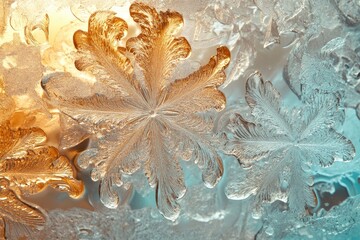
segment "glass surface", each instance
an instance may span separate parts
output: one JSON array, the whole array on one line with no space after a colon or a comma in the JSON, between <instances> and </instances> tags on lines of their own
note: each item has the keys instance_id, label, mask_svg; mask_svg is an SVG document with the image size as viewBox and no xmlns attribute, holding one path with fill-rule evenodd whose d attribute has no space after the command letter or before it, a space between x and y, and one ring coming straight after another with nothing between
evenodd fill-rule
<instances>
[{"instance_id":1,"label":"glass surface","mask_svg":"<svg viewBox=\"0 0 360 240\"><path fill-rule=\"evenodd\" d=\"M358 239L360 224L359 176L360 122L360 2L356 0L240 0L149 0L142 3L128 0L97 1L93 0L0 0L0 157L0 239Z\"/></svg>"}]
</instances>

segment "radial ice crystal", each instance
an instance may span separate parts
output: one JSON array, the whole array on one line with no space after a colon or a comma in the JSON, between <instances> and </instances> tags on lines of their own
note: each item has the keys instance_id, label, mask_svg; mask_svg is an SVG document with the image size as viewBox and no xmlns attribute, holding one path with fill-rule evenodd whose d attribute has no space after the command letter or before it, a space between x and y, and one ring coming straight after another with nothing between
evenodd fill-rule
<instances>
[{"instance_id":1,"label":"radial ice crystal","mask_svg":"<svg viewBox=\"0 0 360 240\"><path fill-rule=\"evenodd\" d=\"M74 62L77 69L95 76L99 91L95 91L86 97L78 97L84 95L78 91L69 99L67 91L75 91L66 87L68 78L60 77L50 77L43 81L43 86L53 104L63 112L84 126L93 126L90 130L98 135L98 147L89 149L83 152L77 161L82 168L94 165L91 176L94 181L101 180L100 193L102 202L107 206L112 208L117 207L119 200L114 187L122 185L121 175L133 173L142 167L151 186L156 188L157 205L161 213L168 219L176 219L179 213L178 199L185 195L184 179L178 159L193 160L203 171L203 180L208 187L213 187L219 180L223 172L222 162L214 146L216 139L210 134L213 126L212 118L203 114L212 109L219 110L225 108L225 96L216 88L226 80L224 71L230 60L229 50L225 47L219 47L216 54L207 64L183 79L173 79L173 75L176 70L176 65L179 61L188 57L192 49L185 38L176 36L182 28L183 20L179 13L168 11L159 13L153 8L141 3L133 3L130 8L130 15L141 28L141 33L136 37L128 39L124 48L117 45L124 36L128 28L125 21L115 16L113 12L100 11L90 15L88 33L80 30L74 33L74 43L80 58Z\"/></svg>"},{"instance_id":2,"label":"radial ice crystal","mask_svg":"<svg viewBox=\"0 0 360 240\"><path fill-rule=\"evenodd\" d=\"M353 144L334 129L339 119L338 115L342 112L338 105L338 100L334 95L318 93L308 98L308 102L304 102L302 107L298 107L290 110L285 109L280 103L280 95L270 81L264 81L259 73L255 73L246 82L246 100L251 110L253 119L247 119L239 114L234 114L229 121L227 151L236 156L247 172L245 179L238 182L231 183L227 189L227 194L230 198L241 199L254 195L258 204L263 201L288 200L289 208L299 213L308 207L314 206L315 197L312 191L312 171L315 166L329 166L336 160L351 160L355 154Z\"/></svg>"}]
</instances>

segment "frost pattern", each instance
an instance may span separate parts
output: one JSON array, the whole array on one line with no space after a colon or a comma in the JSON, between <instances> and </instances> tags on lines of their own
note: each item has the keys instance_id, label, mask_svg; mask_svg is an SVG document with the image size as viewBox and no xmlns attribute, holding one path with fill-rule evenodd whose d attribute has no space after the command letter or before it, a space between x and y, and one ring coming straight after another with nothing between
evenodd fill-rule
<instances>
[{"instance_id":1,"label":"frost pattern","mask_svg":"<svg viewBox=\"0 0 360 240\"><path fill-rule=\"evenodd\" d=\"M306 97L306 94L302 94L301 89L306 88L308 93L318 89L341 96L341 100L343 107L356 109L359 119L360 115L360 53L359 45L360 43L360 26L353 13L356 12L360 13L360 5L354 1L336 1L338 5L333 4L326 0L312 2L312 14L319 17L314 17L314 23L311 25L302 38L291 51L289 57L287 64L284 69L284 77L293 91L302 98ZM316 14L323 11L326 14Z\"/></svg>"},{"instance_id":2,"label":"frost pattern","mask_svg":"<svg viewBox=\"0 0 360 240\"><path fill-rule=\"evenodd\" d=\"M44 211L35 205L23 200L19 195L25 195L34 194L39 192L50 186L61 191L68 192L71 197L77 198L83 193L83 184L75 179L73 170L69 160L65 157L60 155L56 148L45 145L46 139L46 135L41 129L37 128L20 129L12 126L14 112L16 107L14 101L10 97L6 95L3 88L2 81L0 81L0 99L1 103L0 108L0 239L16 239L29 234L44 224L46 219Z\"/></svg>"},{"instance_id":3,"label":"frost pattern","mask_svg":"<svg viewBox=\"0 0 360 240\"><path fill-rule=\"evenodd\" d=\"M219 180L223 172L222 162L215 148L216 140L211 133L213 125L212 117L205 117L203 113L213 109L219 111L225 107L225 96L216 88L226 80L224 70L229 63L230 53L226 47L218 47L216 56L213 56L207 64L183 79L173 79L176 69L176 63L190 55L191 47L184 37L175 37L180 31L183 24L182 16L178 13L169 11L157 13L155 9L141 3L135 3L130 6L130 15L141 28L141 34L128 40L125 47L119 47L115 44L123 38L127 30L127 23L111 12L101 11L92 14L89 20L88 33L80 30L74 34L74 43L80 57L75 62L76 69L95 75L99 90L84 98L74 96L83 94L79 93L69 98L66 92L67 79L61 76L47 78L42 85L53 103L65 114L86 126L94 126L91 131L96 132L98 137L98 148L91 148L85 151L79 156L78 163L83 168L94 165L91 176L94 181L101 180L100 193L102 202L108 207L115 208L119 202L115 187L122 185L121 175L134 173L142 167L151 186L156 188L156 199L159 210L168 219L176 219L179 213L178 201L185 193L184 181L178 159L193 160L203 171L203 180L208 187L213 187Z\"/></svg>"},{"instance_id":4,"label":"frost pattern","mask_svg":"<svg viewBox=\"0 0 360 240\"><path fill-rule=\"evenodd\" d=\"M264 81L259 73L255 73L246 82L246 100L251 110L253 120L247 120L241 115L236 113L231 117L228 127L229 133L227 134L229 141L226 146L228 153L235 155L243 167L248 168L246 178L242 181L230 184L227 189L227 195L233 199L243 199L255 194L258 205L263 201L273 202L278 199L284 201L288 198L289 208L295 211L303 211L305 207L314 206L314 196L311 189L312 181L311 171L314 165L329 166L336 160L351 160L356 152L350 141L333 129L341 111L338 107L338 99L331 95L324 95L320 94L314 95L301 107L287 110L282 107L280 101L280 95L269 81Z\"/></svg>"},{"instance_id":5,"label":"frost pattern","mask_svg":"<svg viewBox=\"0 0 360 240\"><path fill-rule=\"evenodd\" d=\"M208 223L196 222L179 224L173 223L159 216L153 217L150 209L145 209L131 210L127 208L120 208L113 210L97 211L96 212L78 208L66 211L55 210L49 213L49 220L46 225L44 230L38 233L32 235L33 239L42 239L46 238L55 239L112 239L116 240L127 239L131 240L151 238L152 239L174 239L178 240L185 239L196 239L204 237L207 239L217 239L213 236L221 237L218 227L219 221L215 221L211 224L213 231L209 231L209 227Z\"/></svg>"},{"instance_id":6,"label":"frost pattern","mask_svg":"<svg viewBox=\"0 0 360 240\"><path fill-rule=\"evenodd\" d=\"M6 93L12 96L17 95L27 95L40 102L39 98L36 92L37 87L39 84L39 79L43 77L44 68L41 63L41 59L40 52L38 48L21 43L19 36L14 36L14 39L10 42L1 45L0 52L0 60L2 63L0 66L0 75L4 77L5 89Z\"/></svg>"},{"instance_id":7,"label":"frost pattern","mask_svg":"<svg viewBox=\"0 0 360 240\"><path fill-rule=\"evenodd\" d=\"M258 234L259 239L343 239L357 239L359 236L359 223L357 220L359 216L360 199L358 195L356 196L351 196L344 201L328 210L323 209L323 208L313 214L313 215L300 218L294 214L274 208L274 206L266 208L267 215L264 218L264 222L262 230ZM335 177L333 179L326 183L326 187L318 185L316 188L321 191L325 192L329 191L333 193L333 199L338 199L343 194L337 194L333 192L337 190ZM348 187L352 189L356 189L356 178L353 185ZM355 166L356 172L359 168ZM342 175L345 178L350 176Z\"/></svg>"},{"instance_id":8,"label":"frost pattern","mask_svg":"<svg viewBox=\"0 0 360 240\"><path fill-rule=\"evenodd\" d=\"M210 189L204 188L200 182L194 188L190 188L191 194L188 193L181 201L182 205L182 210L179 217L175 222L169 221L160 215L156 209L150 208L132 209L127 206L122 206L115 209L99 209L95 211L78 208L74 208L67 210L53 210L49 212L49 220L42 231L30 236L33 239L114 239L118 240L127 239L131 240L140 239L207 239L211 240L220 239L236 239L242 236L246 239L252 239L261 226L260 220L255 220L245 214L245 211L247 203L237 201L225 202L226 197L221 198L219 193L223 191L218 185L215 189ZM215 208L219 205L222 205L221 210ZM225 219L225 215L230 218Z\"/></svg>"}]
</instances>

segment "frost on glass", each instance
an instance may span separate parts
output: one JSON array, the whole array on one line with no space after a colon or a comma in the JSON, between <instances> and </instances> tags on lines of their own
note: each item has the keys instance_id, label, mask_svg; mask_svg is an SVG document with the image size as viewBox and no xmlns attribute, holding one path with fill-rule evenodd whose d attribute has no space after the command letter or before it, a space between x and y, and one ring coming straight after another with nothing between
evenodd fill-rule
<instances>
[{"instance_id":1,"label":"frost on glass","mask_svg":"<svg viewBox=\"0 0 360 240\"><path fill-rule=\"evenodd\" d=\"M240 235L247 239L251 239L261 227L261 221L252 219L251 216L245 213L246 205L236 201L227 204L219 211L215 207L222 204L219 195L220 190L209 189L205 188L199 184L189 190L194 190L182 200L182 210L178 219L174 222L168 220L161 216L156 209L147 208L135 209L125 206L119 207L116 209L106 209L93 211L85 209L77 208L66 210L54 210L49 212L49 219L41 232L31 235L33 239L51 238L49 239L175 239L179 240L184 239L237 239Z\"/></svg>"},{"instance_id":2,"label":"frost on glass","mask_svg":"<svg viewBox=\"0 0 360 240\"><path fill-rule=\"evenodd\" d=\"M336 206L332 207L330 211L322 208L310 215L304 217L300 220L297 216L286 211L280 211L269 208L266 209L266 216L263 218L264 222L262 230L257 235L262 239L344 239L355 239L359 238L359 223L357 220L359 217L359 196L351 196ZM323 183L323 185L315 184L316 192L320 191L323 194L330 191L334 193L337 187L335 185L336 181L331 181ZM356 189L356 184L347 187ZM268 235L271 231L271 237ZM358 170L358 166L354 168Z\"/></svg>"},{"instance_id":3,"label":"frost on glass","mask_svg":"<svg viewBox=\"0 0 360 240\"><path fill-rule=\"evenodd\" d=\"M7 94L12 95L26 95L30 96L34 100L40 102L36 89L39 84L39 80L43 75L44 67L41 63L41 57L39 49L35 47L26 45L27 44L22 43L19 36L15 35L12 41L2 44L0 50L0 60L2 63L0 66L0 73L3 77L4 82L5 86L4 87Z\"/></svg>"},{"instance_id":4,"label":"frost on glass","mask_svg":"<svg viewBox=\"0 0 360 240\"><path fill-rule=\"evenodd\" d=\"M21 237L29 235L31 231L37 230L44 224L46 219L44 211L37 206L22 199L21 195L28 195L38 193L50 186L61 191L66 191L72 198L77 198L83 193L83 184L74 178L74 174L73 169L69 161L66 157L60 155L56 148L46 145L47 138L45 132L38 128L17 128L16 124L18 116L16 113L16 105L12 98L5 93L3 84L1 79L0 84L0 191L0 239L17 239Z\"/></svg>"},{"instance_id":5,"label":"frost on glass","mask_svg":"<svg viewBox=\"0 0 360 240\"><path fill-rule=\"evenodd\" d=\"M148 178L149 184L156 189L156 197L158 208L165 217L175 220L179 213L178 199L185 195L185 186L178 159L194 161L203 171L203 180L208 187L213 187L221 177L223 169L221 160L214 145L218 141L212 136L213 118L204 114L213 109L219 111L225 107L225 95L216 88L226 80L224 70L229 63L230 53L226 47L219 47L215 56L211 57L209 62L188 76L181 79L173 79L177 63L188 56L192 50L186 38L176 36L180 31L183 24L182 16L178 13L169 11L157 13L155 9L143 4L135 3L130 6L130 15L141 28L141 33L136 37L128 39L125 47L120 47L115 44L123 38L127 30L127 25L125 21L115 16L113 12L100 11L91 15L87 32L80 30L74 33L74 43L80 57L74 62L77 69L96 76L96 90L87 97L77 97L77 93L70 97L65 87L70 79L57 75L46 78L42 84L52 103L64 113L83 125L94 126L91 130L98 135L98 147L85 150L78 158L78 164L83 168L94 165L91 176L94 181L101 180L100 193L102 202L107 206L113 208L117 206L119 201L115 188L122 185L121 174L131 174L142 168Z\"/></svg>"},{"instance_id":6,"label":"frost on glass","mask_svg":"<svg viewBox=\"0 0 360 240\"><path fill-rule=\"evenodd\" d=\"M243 167L247 169L246 177L239 182L230 183L227 189L227 195L233 199L244 199L254 194L257 205L264 201L287 200L290 209L297 212L303 212L306 208L314 206L316 200L311 188L312 184L312 170L314 166L319 165L325 167L330 165L336 160L350 161L356 152L351 142L335 130L341 109L339 109L338 100L334 95L319 93L310 97L302 106L291 109L284 108L280 101L280 95L270 81L264 81L259 73L255 73L247 80L245 98L251 110L251 119L247 119L239 113L233 114L230 118L228 126L228 141L226 145L227 152L236 156Z\"/></svg>"},{"instance_id":7,"label":"frost on glass","mask_svg":"<svg viewBox=\"0 0 360 240\"><path fill-rule=\"evenodd\" d=\"M0 4L0 75L4 77L4 91L12 97L0 97L1 118L6 119L1 125L2 138L18 142L29 142L35 137L42 139L40 145L23 147L14 146L10 152L34 161L13 161L9 164L0 163L0 214L2 239L23 239L22 235L27 235L27 239L346 239L359 239L358 203L360 170L359 145L360 116L359 51L360 1L353 0L148 0L146 6L140 3L130 0L2 0ZM56 174L42 179L33 177L50 168L56 168ZM211 70L218 76L208 82L204 80ZM75 176L85 182L86 192L81 196L82 185ZM256 75L249 77L255 71L261 72L267 81ZM156 208L156 197L161 212L169 219L165 219ZM205 181L210 188L203 187L202 174ZM157 191L148 187L148 181Z\"/></svg>"},{"instance_id":8,"label":"frost on glass","mask_svg":"<svg viewBox=\"0 0 360 240\"><path fill-rule=\"evenodd\" d=\"M76 208L69 211L56 210L49 213L49 220L45 226L44 230L39 233L31 235L35 239L44 239L42 238L58 239L145 239L149 238L154 239L195 239L200 237L204 237L210 239L214 236L214 231L218 236L220 231L216 231L218 222L211 224L213 230L208 229L209 225L205 223L197 222L193 225L187 224L179 226L161 217L153 217L150 209L146 209L131 210L127 208L121 208L112 210L98 211L92 211Z\"/></svg>"},{"instance_id":9,"label":"frost on glass","mask_svg":"<svg viewBox=\"0 0 360 240\"><path fill-rule=\"evenodd\" d=\"M287 64L284 69L284 75L285 79L296 94L301 95L301 89L306 87L309 92L315 89L321 89L326 92L333 93L340 95L342 103L346 108L351 108L356 109L358 116L360 116L360 93L359 89L360 83L360 51L359 47L360 41L359 20L353 16L353 12L360 12L360 5L354 1L350 1L345 4L343 3L347 1L338 1L338 7L328 4L324 4L325 1L313 2L314 14L318 11L322 11L326 14L320 14L318 18L314 18L315 22L307 31L302 40L297 43L290 53ZM339 13L331 18L334 13Z\"/></svg>"}]
</instances>

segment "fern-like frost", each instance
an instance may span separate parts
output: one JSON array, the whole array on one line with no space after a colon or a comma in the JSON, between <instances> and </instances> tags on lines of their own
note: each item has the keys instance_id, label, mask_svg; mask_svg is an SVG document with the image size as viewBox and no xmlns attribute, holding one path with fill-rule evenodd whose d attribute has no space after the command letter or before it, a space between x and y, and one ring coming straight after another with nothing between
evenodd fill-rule
<instances>
[{"instance_id":1,"label":"fern-like frost","mask_svg":"<svg viewBox=\"0 0 360 240\"><path fill-rule=\"evenodd\" d=\"M100 92L94 91L91 96L85 97L80 93L70 98L66 91L66 77L54 76L43 81L43 86L49 97L52 104L58 107L61 111L89 129L98 136L97 147L85 151L79 156L78 163L83 168L94 165L91 176L94 181L101 180L100 193L101 201L107 206L113 208L117 206L120 200L116 193L116 187L122 185L121 174L131 174L142 168L148 178L149 184L156 189L156 199L159 210L167 218L173 220L177 218L180 209L177 200L184 196L186 190L182 172L178 159L184 156L191 150L193 160L203 171L203 180L208 187L212 187L219 181L223 171L222 162L213 145L216 141L211 132L213 122L203 118L201 114L213 109L220 111L225 107L225 96L217 89L225 80L224 70L230 61L230 51L225 47L218 47L216 55L211 58L209 62L198 70L183 79L173 79L177 63L190 55L191 47L185 38L177 36L184 24L180 13L168 11L159 13L153 8L141 3L135 3L130 6L130 15L141 28L139 36L128 39L125 47L117 46L118 40L123 38L127 30L127 23L110 12L97 12L91 15L87 32L78 30L74 35L74 43L80 57L75 63L76 69L92 74L104 91Z\"/></svg>"},{"instance_id":2,"label":"fern-like frost","mask_svg":"<svg viewBox=\"0 0 360 240\"><path fill-rule=\"evenodd\" d=\"M280 95L269 81L264 81L259 73L255 73L246 82L246 100L252 112L254 122L248 122L239 114L233 113L227 128L228 134L227 152L237 157L240 163L249 168L243 181L230 184L227 189L227 196L234 199L243 199L255 194L256 203L264 201L284 200L288 198L289 208L295 211L303 211L305 207L314 206L314 196L311 189L311 181L310 166L317 165L324 167L330 165L337 159L350 160L354 157L355 151L351 142L334 130L335 124L339 117L338 101L334 95L312 95L311 104L305 103L302 108L285 111L281 105Z\"/></svg>"},{"instance_id":3,"label":"fern-like frost","mask_svg":"<svg viewBox=\"0 0 360 240\"><path fill-rule=\"evenodd\" d=\"M15 101L4 92L2 81L0 81L0 94L1 104L0 109L1 113L0 120L0 239L19 239L29 235L32 231L41 227L46 222L46 213L37 206L22 199L21 195L35 194L50 186L61 191L67 192L71 197L76 198L81 197L83 190L83 183L74 178L74 172L69 160L65 157L60 155L57 149L45 144L47 139L45 132L38 128L16 128L11 125L11 121L14 117Z\"/></svg>"}]
</instances>

